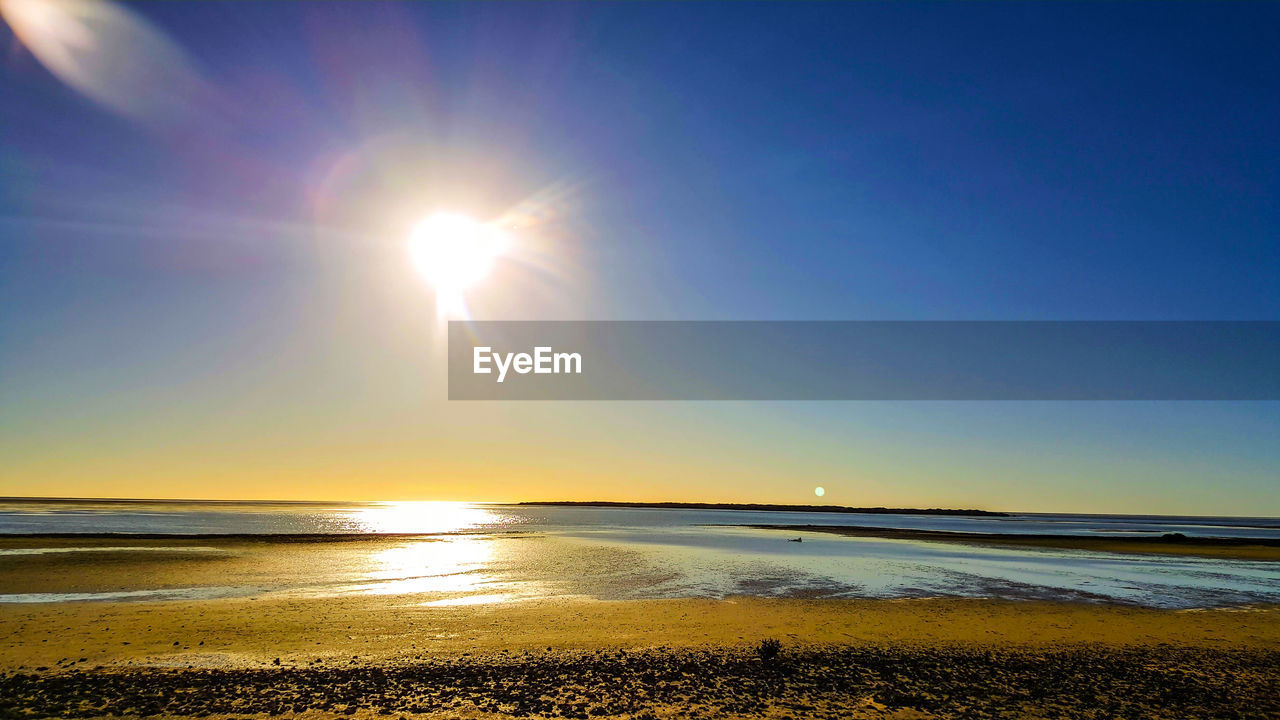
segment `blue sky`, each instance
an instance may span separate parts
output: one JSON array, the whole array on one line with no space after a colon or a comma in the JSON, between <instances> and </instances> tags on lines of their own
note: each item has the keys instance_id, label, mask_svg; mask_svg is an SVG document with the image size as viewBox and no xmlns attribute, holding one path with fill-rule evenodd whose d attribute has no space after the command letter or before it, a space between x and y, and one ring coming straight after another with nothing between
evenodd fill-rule
<instances>
[{"instance_id":1,"label":"blue sky","mask_svg":"<svg viewBox=\"0 0 1280 720\"><path fill-rule=\"evenodd\" d=\"M523 206L543 214L537 262L505 269L472 310L487 319L1280 319L1280 47L1274 41L1280 4L936 3L450 4L171 3L128 6L145 25L179 49L198 92L152 86L167 110L139 118L102 105L50 74L6 28L0 38L0 398L4 399L1 494L151 493L198 461L255 484L279 472L287 496L334 496L335 478L306 482L309 465L287 461L347 432L351 476L395 475L382 492L427 497L450 495L450 478L510 473L625 499L664 493L637 457L666 456L707 476L708 496L761 458L692 464L693 449L595 438L635 474L615 486L608 468L584 469L594 455L559 462L547 450L517 470L450 453L462 437L477 456L503 441L516 464L530 424L567 428L539 447L568 445L582 428L674 427L728 458L745 448L774 455L743 499L798 502L790 475L823 482L831 502L1001 503L1018 482L1020 509L1278 511L1280 413L1273 403L754 406L745 416L719 406L461 410L440 401L434 341L415 313L431 299L403 274L398 214L450 209L486 218ZM240 435L267 426L277 440L246 456ZM478 490L497 500L531 492L515 481ZM885 448L931 442L932 461ZM199 495L208 486L179 484L177 495ZM470 428L505 428L482 441ZM1050 469L1026 452L1058 458ZM1205 499L1205 482L1224 491Z\"/></svg>"}]
</instances>

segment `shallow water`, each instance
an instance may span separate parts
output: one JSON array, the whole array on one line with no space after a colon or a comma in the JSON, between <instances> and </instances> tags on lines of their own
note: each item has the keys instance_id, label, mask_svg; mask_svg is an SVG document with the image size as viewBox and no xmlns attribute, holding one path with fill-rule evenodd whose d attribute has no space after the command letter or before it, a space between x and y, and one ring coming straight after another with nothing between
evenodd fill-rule
<instances>
[{"instance_id":1,"label":"shallow water","mask_svg":"<svg viewBox=\"0 0 1280 720\"><path fill-rule=\"evenodd\" d=\"M183 586L85 586L46 592L0 592L0 602L199 598L258 594L320 596L359 594L414 596L430 607L508 602L529 598L578 595L609 599L732 595L874 597L961 596L1120 602L1151 606L1184 608L1280 602L1280 563L1068 550L968 546L951 543L842 537L820 533L790 533L725 526L750 523L852 525L977 532L1145 535L1179 531L1187 535L1280 537L1280 519L1113 516L1019 515L1005 518L738 511L525 507L446 503L351 504L41 503L0 502L0 533L97 532L208 534L343 533L424 533L434 537L346 543L257 543L225 546L214 536L196 546L67 546L0 549L0 562L85 562L109 554L154 569L156 563L187 562L177 576L191 581ZM800 534L804 543L786 541Z\"/></svg>"}]
</instances>

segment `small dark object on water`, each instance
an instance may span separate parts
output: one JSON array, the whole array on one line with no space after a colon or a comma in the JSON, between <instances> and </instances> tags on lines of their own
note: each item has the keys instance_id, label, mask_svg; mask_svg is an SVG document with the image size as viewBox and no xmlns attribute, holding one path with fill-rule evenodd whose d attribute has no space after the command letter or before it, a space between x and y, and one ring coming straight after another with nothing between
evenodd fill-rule
<instances>
[{"instance_id":1,"label":"small dark object on water","mask_svg":"<svg viewBox=\"0 0 1280 720\"><path fill-rule=\"evenodd\" d=\"M798 538L788 539L788 542L802 542L804 538L800 537L796 537Z\"/></svg>"},{"instance_id":2,"label":"small dark object on water","mask_svg":"<svg viewBox=\"0 0 1280 720\"><path fill-rule=\"evenodd\" d=\"M1161 539L1165 541L1178 542L1187 540L1187 536L1185 534L1178 532L1171 532L1162 534Z\"/></svg>"}]
</instances>

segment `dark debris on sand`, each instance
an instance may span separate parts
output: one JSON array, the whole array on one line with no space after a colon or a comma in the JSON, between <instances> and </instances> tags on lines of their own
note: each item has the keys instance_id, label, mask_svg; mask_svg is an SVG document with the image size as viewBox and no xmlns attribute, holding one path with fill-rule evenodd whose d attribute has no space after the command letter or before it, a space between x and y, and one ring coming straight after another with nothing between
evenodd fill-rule
<instances>
[{"instance_id":1,"label":"dark debris on sand","mask_svg":"<svg viewBox=\"0 0 1280 720\"><path fill-rule=\"evenodd\" d=\"M119 668L11 674L0 677L0 718L285 713L314 710L337 714L383 714L479 711L522 717L724 718L757 716L834 719L906 710L943 718L1280 718L1280 650L1212 650L1169 647L1112 650L1093 646L1050 650L847 647L784 651L769 661L750 651L701 650L697 651L558 652L375 666L238 669Z\"/></svg>"}]
</instances>

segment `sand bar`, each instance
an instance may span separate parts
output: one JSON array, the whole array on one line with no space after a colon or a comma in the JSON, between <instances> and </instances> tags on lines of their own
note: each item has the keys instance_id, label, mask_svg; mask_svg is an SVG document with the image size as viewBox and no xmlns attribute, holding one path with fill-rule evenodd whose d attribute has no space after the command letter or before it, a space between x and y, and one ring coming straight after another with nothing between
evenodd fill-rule
<instances>
[{"instance_id":1,"label":"sand bar","mask_svg":"<svg viewBox=\"0 0 1280 720\"><path fill-rule=\"evenodd\" d=\"M1202 537L1171 533L1159 536L1104 536L965 532L834 525L752 524L744 527L795 532L819 532L844 536L957 543L994 546L1081 550L1118 553L1159 554L1245 560L1280 561L1280 539L1268 538Z\"/></svg>"}]
</instances>

